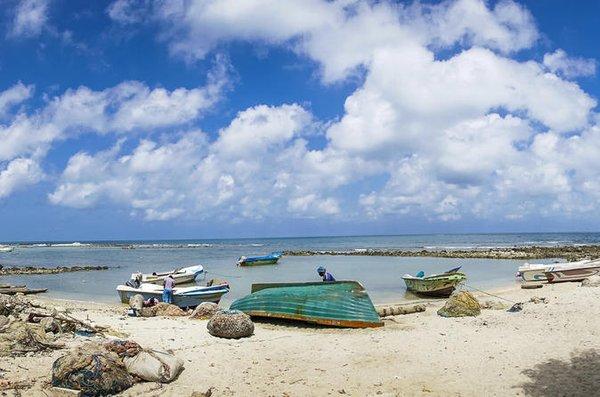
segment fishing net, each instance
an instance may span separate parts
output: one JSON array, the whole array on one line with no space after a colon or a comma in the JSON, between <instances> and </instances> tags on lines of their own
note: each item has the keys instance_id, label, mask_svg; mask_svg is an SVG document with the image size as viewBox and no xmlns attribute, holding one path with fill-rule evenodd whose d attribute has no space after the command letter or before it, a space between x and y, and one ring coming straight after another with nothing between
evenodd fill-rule
<instances>
[{"instance_id":1,"label":"fishing net","mask_svg":"<svg viewBox=\"0 0 600 397\"><path fill-rule=\"evenodd\" d=\"M211 335L224 338L235 338L248 337L252 335L254 331L254 325L249 316L241 311L235 310L220 310L208 321L207 328Z\"/></svg>"},{"instance_id":2,"label":"fishing net","mask_svg":"<svg viewBox=\"0 0 600 397\"><path fill-rule=\"evenodd\" d=\"M113 352L122 358L125 357L132 357L137 355L142 350L141 346L137 343L133 341L125 340L112 340L114 341L107 342L104 346L106 350Z\"/></svg>"},{"instance_id":3,"label":"fishing net","mask_svg":"<svg viewBox=\"0 0 600 397\"><path fill-rule=\"evenodd\" d=\"M65 346L61 344L53 343L44 330L43 326L16 321L4 327L0 335L0 357L5 356L12 356L23 355L32 352L38 352L47 350L58 349Z\"/></svg>"},{"instance_id":4,"label":"fishing net","mask_svg":"<svg viewBox=\"0 0 600 397\"><path fill-rule=\"evenodd\" d=\"M169 317L176 316L186 316L187 314L186 312L177 306L167 303L161 302L156 305L151 307L145 307L140 311L140 315L143 317L165 316Z\"/></svg>"},{"instance_id":5,"label":"fishing net","mask_svg":"<svg viewBox=\"0 0 600 397\"><path fill-rule=\"evenodd\" d=\"M52 386L80 390L83 396L99 396L116 394L131 387L135 382L134 377L128 373L125 366L117 354L97 346L85 345L71 351L54 362L52 369Z\"/></svg>"},{"instance_id":6,"label":"fishing net","mask_svg":"<svg viewBox=\"0 0 600 397\"><path fill-rule=\"evenodd\" d=\"M204 302L199 305L196 308L193 312L191 316L192 319L208 319L212 317L219 309L217 304L210 302Z\"/></svg>"}]
</instances>

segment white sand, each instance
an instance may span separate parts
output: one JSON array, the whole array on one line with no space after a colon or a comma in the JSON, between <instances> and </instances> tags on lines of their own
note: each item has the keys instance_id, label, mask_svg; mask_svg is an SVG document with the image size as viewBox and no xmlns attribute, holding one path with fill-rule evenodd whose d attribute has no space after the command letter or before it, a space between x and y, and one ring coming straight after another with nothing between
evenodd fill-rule
<instances>
[{"instance_id":1,"label":"white sand","mask_svg":"<svg viewBox=\"0 0 600 397\"><path fill-rule=\"evenodd\" d=\"M501 294L508 299L526 302L533 296L546 297L548 304L525 303L522 313L509 313L503 310L484 310L480 316L469 318L441 318L435 312L442 302L435 302L422 313L387 318L383 328L358 330L322 328L286 323L257 323L254 337L238 340L224 340L208 335L205 321L182 318L131 318L123 316L125 306L106 307L97 304L59 301L45 302L72 308L75 316L120 329L143 346L172 351L185 360L185 370L175 382L167 385L139 384L125 392L124 396L188 396L194 391L205 391L211 387L215 396L319 396L323 395L456 396L563 395L585 395L586 380L599 382L600 356L587 357L575 370L570 363L570 355L600 347L600 288L583 288L577 283L567 283L532 290L510 289ZM58 351L48 355L3 359L0 366L8 380L35 380L36 387L22 395L39 395L50 379L52 361L62 353ZM532 379L522 372L551 359L561 360L540 368L540 374ZM77 337L70 344L79 343L86 338ZM479 295L481 302L492 298Z\"/></svg>"}]
</instances>

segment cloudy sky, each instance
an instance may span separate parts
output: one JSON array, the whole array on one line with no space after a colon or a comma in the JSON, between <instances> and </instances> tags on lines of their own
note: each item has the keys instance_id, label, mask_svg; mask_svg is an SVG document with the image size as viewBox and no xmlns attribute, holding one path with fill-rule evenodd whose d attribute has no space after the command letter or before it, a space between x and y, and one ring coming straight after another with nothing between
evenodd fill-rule
<instances>
[{"instance_id":1,"label":"cloudy sky","mask_svg":"<svg viewBox=\"0 0 600 397\"><path fill-rule=\"evenodd\" d=\"M597 105L600 89L597 71L600 2L483 0L409 1L385 0L123 0L88 2L57 0L0 0L0 240L176 238L520 231L596 231L600 222L600 118Z\"/></svg>"}]
</instances>

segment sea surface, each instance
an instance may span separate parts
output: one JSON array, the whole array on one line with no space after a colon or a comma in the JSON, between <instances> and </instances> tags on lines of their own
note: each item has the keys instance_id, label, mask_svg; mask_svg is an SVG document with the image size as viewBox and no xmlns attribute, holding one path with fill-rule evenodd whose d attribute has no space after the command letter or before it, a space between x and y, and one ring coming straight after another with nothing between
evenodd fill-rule
<instances>
[{"instance_id":1,"label":"sea surface","mask_svg":"<svg viewBox=\"0 0 600 397\"><path fill-rule=\"evenodd\" d=\"M43 266L104 265L112 267L109 271L78 272L53 275L13 276L0 277L0 283L25 284L31 288L48 288L51 297L104 302L119 302L115 287L125 282L133 272L165 271L179 267L202 264L206 271L206 279L196 281L201 284L212 278L225 279L231 284L231 292L222 299L226 304L249 293L251 283L305 281L319 281L316 267L323 265L339 280L358 280L364 285L375 303L386 303L416 298L406 291L402 277L404 273L414 274L421 270L429 274L443 271L460 265L468 277L467 286L483 289L494 289L514 284L516 268L525 261L511 260L457 259L417 257L333 256L285 256L276 266L236 267L236 261L241 256L263 255L274 251L295 250L327 250L402 249L409 250L486 248L535 245L540 246L600 244L600 233L526 233L522 234L446 234L424 235L286 238L144 241L90 241L7 243L16 246L13 252L0 254L0 264L6 266Z\"/></svg>"}]
</instances>

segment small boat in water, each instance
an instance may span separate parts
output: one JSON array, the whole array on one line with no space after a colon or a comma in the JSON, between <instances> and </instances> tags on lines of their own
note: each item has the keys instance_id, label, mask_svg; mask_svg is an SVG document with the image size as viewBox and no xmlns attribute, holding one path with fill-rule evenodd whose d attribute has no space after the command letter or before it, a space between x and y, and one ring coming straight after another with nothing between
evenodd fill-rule
<instances>
[{"instance_id":1,"label":"small boat in water","mask_svg":"<svg viewBox=\"0 0 600 397\"><path fill-rule=\"evenodd\" d=\"M8 253L13 251L15 247L9 246L0 245L0 253Z\"/></svg>"},{"instance_id":2,"label":"small boat in water","mask_svg":"<svg viewBox=\"0 0 600 397\"><path fill-rule=\"evenodd\" d=\"M384 326L363 286L355 281L337 281L335 282L276 283L262 284L253 284L250 295L235 301L230 308L236 310L240 310L251 316L260 317L289 319L331 326L357 328L375 327Z\"/></svg>"},{"instance_id":3,"label":"small boat in water","mask_svg":"<svg viewBox=\"0 0 600 397\"><path fill-rule=\"evenodd\" d=\"M211 302L218 303L223 295L229 292L230 288L228 284L224 283L219 285L203 286L177 287L173 289L173 304L183 308L193 308L204 302ZM128 285L120 285L116 287L122 303L128 303L131 297L138 294L143 296L145 300L155 298L162 302L163 287L155 284L146 283L139 286L139 288L135 288Z\"/></svg>"},{"instance_id":4,"label":"small boat in water","mask_svg":"<svg viewBox=\"0 0 600 397\"><path fill-rule=\"evenodd\" d=\"M204 269L202 265L196 265L188 267L181 268L165 272L157 272L150 274L146 274L138 272L131 275L131 280L138 280L140 283L163 284L165 278L170 274L171 274L174 279L176 284L181 284L193 282L198 276L204 273Z\"/></svg>"},{"instance_id":5,"label":"small boat in water","mask_svg":"<svg viewBox=\"0 0 600 397\"><path fill-rule=\"evenodd\" d=\"M254 266L263 265L276 264L283 254L279 252L274 252L264 256L248 257L244 256L240 257L237 263L240 266Z\"/></svg>"},{"instance_id":6,"label":"small boat in water","mask_svg":"<svg viewBox=\"0 0 600 397\"><path fill-rule=\"evenodd\" d=\"M588 277L595 275L600 274L600 260L595 260L585 261L581 264L576 264L576 262L571 263L557 264L553 266L544 273L549 283L565 282L570 281L581 281Z\"/></svg>"},{"instance_id":7,"label":"small boat in water","mask_svg":"<svg viewBox=\"0 0 600 397\"><path fill-rule=\"evenodd\" d=\"M27 295L30 294L35 294L47 292L47 288L34 289L30 289L23 285L15 285L17 286L10 285L6 285L2 284L4 285L0 285L0 294L13 295L20 293Z\"/></svg>"},{"instance_id":8,"label":"small boat in water","mask_svg":"<svg viewBox=\"0 0 600 397\"><path fill-rule=\"evenodd\" d=\"M437 274L426 276L421 272L415 276L406 274L402 277L405 282L407 289L412 292L421 295L440 297L447 297L453 292L458 284L466 280L467 278L465 274L459 271L461 267L458 267L441 274Z\"/></svg>"}]
</instances>

